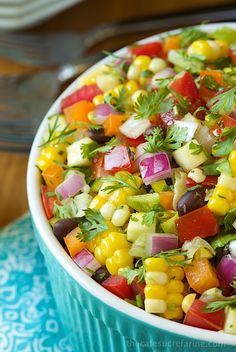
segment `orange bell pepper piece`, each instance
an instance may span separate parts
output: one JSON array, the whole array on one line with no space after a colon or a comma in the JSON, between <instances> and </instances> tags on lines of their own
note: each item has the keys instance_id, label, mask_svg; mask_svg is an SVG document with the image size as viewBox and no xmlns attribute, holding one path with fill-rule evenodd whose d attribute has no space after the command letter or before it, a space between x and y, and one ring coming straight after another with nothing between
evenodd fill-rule
<instances>
[{"instance_id":1,"label":"orange bell pepper piece","mask_svg":"<svg viewBox=\"0 0 236 352\"><path fill-rule=\"evenodd\" d=\"M166 53L171 50L179 49L180 47L180 36L176 35L177 36L172 36L165 38L163 46L163 51Z\"/></svg>"},{"instance_id":2,"label":"orange bell pepper piece","mask_svg":"<svg viewBox=\"0 0 236 352\"><path fill-rule=\"evenodd\" d=\"M172 191L163 191L159 193L160 201L161 206L166 210L173 210L173 204L174 192Z\"/></svg>"},{"instance_id":3,"label":"orange bell pepper piece","mask_svg":"<svg viewBox=\"0 0 236 352\"><path fill-rule=\"evenodd\" d=\"M42 175L47 186L52 187L50 188L55 189L62 181L63 183L63 176L62 174L64 170L61 166L55 163L51 163L42 173Z\"/></svg>"},{"instance_id":4,"label":"orange bell pepper piece","mask_svg":"<svg viewBox=\"0 0 236 352\"><path fill-rule=\"evenodd\" d=\"M185 274L189 285L192 289L201 294L205 291L211 288L218 287L219 285L219 281L213 267L207 258L200 258L192 261L192 266L190 266L185 268Z\"/></svg>"},{"instance_id":5,"label":"orange bell pepper piece","mask_svg":"<svg viewBox=\"0 0 236 352\"><path fill-rule=\"evenodd\" d=\"M117 115L113 114L106 119L103 125L104 129L105 136L113 136L118 134L119 133L119 129L122 124L125 119L126 121L126 115L122 114Z\"/></svg>"},{"instance_id":6,"label":"orange bell pepper piece","mask_svg":"<svg viewBox=\"0 0 236 352\"><path fill-rule=\"evenodd\" d=\"M64 112L66 120L68 123L81 122L89 122L88 115L89 112L94 110L94 105L92 102L84 100L82 100L64 109Z\"/></svg>"},{"instance_id":7,"label":"orange bell pepper piece","mask_svg":"<svg viewBox=\"0 0 236 352\"><path fill-rule=\"evenodd\" d=\"M205 78L207 77L211 78L215 81L221 86L223 87L224 86L223 73L219 71L217 71L211 70L213 71L208 70L204 70L200 72L200 96L205 99L207 100L212 98L215 94L216 92L217 91L213 89L209 89L209 88L205 86L204 81Z\"/></svg>"},{"instance_id":8,"label":"orange bell pepper piece","mask_svg":"<svg viewBox=\"0 0 236 352\"><path fill-rule=\"evenodd\" d=\"M74 229L68 234L64 237L64 240L68 250L72 258L77 254L84 248L86 247L86 243L81 241L77 238L78 233L80 233L80 229L81 228L77 227Z\"/></svg>"}]
</instances>

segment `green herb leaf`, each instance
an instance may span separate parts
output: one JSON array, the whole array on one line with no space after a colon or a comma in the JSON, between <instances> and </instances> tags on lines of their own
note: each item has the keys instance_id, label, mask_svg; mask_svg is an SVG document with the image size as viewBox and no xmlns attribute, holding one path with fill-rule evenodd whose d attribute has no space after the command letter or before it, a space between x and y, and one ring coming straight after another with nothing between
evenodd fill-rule
<instances>
[{"instance_id":1,"label":"green herb leaf","mask_svg":"<svg viewBox=\"0 0 236 352\"><path fill-rule=\"evenodd\" d=\"M215 312L224 309L228 306L236 306L236 296L232 296L227 298L225 299L227 300L221 301L210 302L204 309L205 312L208 313Z\"/></svg>"},{"instance_id":2,"label":"green herb leaf","mask_svg":"<svg viewBox=\"0 0 236 352\"><path fill-rule=\"evenodd\" d=\"M236 288L236 278L234 278L233 283L232 281L231 288L232 286L235 290Z\"/></svg>"},{"instance_id":3,"label":"green herb leaf","mask_svg":"<svg viewBox=\"0 0 236 352\"><path fill-rule=\"evenodd\" d=\"M205 75L203 79L203 83L204 87L208 88L210 90L214 91L218 90L222 88L219 84L213 77L209 75Z\"/></svg>"},{"instance_id":4,"label":"green herb leaf","mask_svg":"<svg viewBox=\"0 0 236 352\"><path fill-rule=\"evenodd\" d=\"M169 93L169 89L166 87L159 89L159 91L153 91L146 95L142 94L138 97L137 101L135 104L134 109L137 115L136 116L137 119L147 119L156 114L160 112L165 112L169 111L170 107L171 104L172 106L172 100L168 100L165 104L164 106L164 100L167 96Z\"/></svg>"},{"instance_id":5,"label":"green herb leaf","mask_svg":"<svg viewBox=\"0 0 236 352\"><path fill-rule=\"evenodd\" d=\"M204 32L201 30L197 28L191 27L187 28L184 28L180 34L181 37L180 42L181 47L187 47L193 42L196 40L201 39L205 39L208 37L208 33Z\"/></svg>"},{"instance_id":6,"label":"green herb leaf","mask_svg":"<svg viewBox=\"0 0 236 352\"><path fill-rule=\"evenodd\" d=\"M117 97L112 96L112 94L108 94L105 98L103 102L107 104L117 111L121 112L125 112L125 109L127 105L127 99L128 95L127 91L125 87L121 87L123 88L119 89L119 92Z\"/></svg>"},{"instance_id":7,"label":"green herb leaf","mask_svg":"<svg viewBox=\"0 0 236 352\"><path fill-rule=\"evenodd\" d=\"M236 103L236 97L235 95L236 91L236 87L234 87L230 89L229 90L217 95L218 96L213 97L208 103L210 107L210 111L214 114L228 115L229 114L234 110Z\"/></svg>"},{"instance_id":8,"label":"green herb leaf","mask_svg":"<svg viewBox=\"0 0 236 352\"><path fill-rule=\"evenodd\" d=\"M121 172L117 172L115 176L111 176L103 177L102 180L104 182L111 182L115 184L108 186L103 189L106 192L111 193L117 189L119 189L125 187L139 191L140 187L137 182L137 178L133 175L128 172L123 171Z\"/></svg>"},{"instance_id":9,"label":"green herb leaf","mask_svg":"<svg viewBox=\"0 0 236 352\"><path fill-rule=\"evenodd\" d=\"M111 149L119 144L118 140L114 137L112 138L111 138L109 142L108 142L103 146L101 146L97 143L96 142L87 144L82 144L81 146L81 150L83 158L87 158L91 159L94 158L97 153L106 153L110 151Z\"/></svg>"},{"instance_id":10,"label":"green herb leaf","mask_svg":"<svg viewBox=\"0 0 236 352\"><path fill-rule=\"evenodd\" d=\"M234 231L233 223L235 222L236 218L236 208L231 208L228 212L224 217L223 223L225 228L225 232L227 233L232 231L233 229Z\"/></svg>"},{"instance_id":11,"label":"green herb leaf","mask_svg":"<svg viewBox=\"0 0 236 352\"><path fill-rule=\"evenodd\" d=\"M185 140L186 140L187 134L187 129L186 127L182 127L182 128L175 125L173 125L167 129L167 132L165 137L164 138L164 133L162 129L159 127L155 128L150 135L145 138L147 140L148 144L145 149L146 152L151 153L155 153L161 150L167 151L171 150L175 150L181 147Z\"/></svg>"},{"instance_id":12,"label":"green herb leaf","mask_svg":"<svg viewBox=\"0 0 236 352\"><path fill-rule=\"evenodd\" d=\"M204 152L204 149L202 145L195 143L191 141L189 145L189 150L191 150L190 154L191 153L193 155L198 155L203 152Z\"/></svg>"},{"instance_id":13,"label":"green herb leaf","mask_svg":"<svg viewBox=\"0 0 236 352\"><path fill-rule=\"evenodd\" d=\"M187 192L192 191L203 187L200 185L196 185L188 188L187 187Z\"/></svg>"},{"instance_id":14,"label":"green herb leaf","mask_svg":"<svg viewBox=\"0 0 236 352\"><path fill-rule=\"evenodd\" d=\"M219 137L217 142L213 145L212 150L212 154L217 157L225 156L229 154L232 151L234 142L236 138L236 127L231 127L233 128L225 128ZM223 137L227 137L226 139L222 141L221 138Z\"/></svg>"},{"instance_id":15,"label":"green herb leaf","mask_svg":"<svg viewBox=\"0 0 236 352\"><path fill-rule=\"evenodd\" d=\"M68 124L61 130L59 130L61 123L60 125L59 119L59 115L58 115L53 125L51 127L49 124L48 129L48 136L46 141L40 145L38 146L41 147L45 147L50 145L53 144L68 143L68 138L74 134L77 130L76 128L72 129L70 128L70 124Z\"/></svg>"},{"instance_id":16,"label":"green herb leaf","mask_svg":"<svg viewBox=\"0 0 236 352\"><path fill-rule=\"evenodd\" d=\"M191 264L190 264L188 259L186 257L186 251L183 251L180 247L179 249L175 249L167 251L163 251L153 256L156 257L157 257L165 259L167 261L168 265L173 266L178 265L184 267L188 267L193 265ZM179 260L171 259L171 257L176 256L178 255L185 256L186 259L182 260Z\"/></svg>"},{"instance_id":17,"label":"green herb leaf","mask_svg":"<svg viewBox=\"0 0 236 352\"><path fill-rule=\"evenodd\" d=\"M120 275L126 278L129 285L133 282L136 277L138 277L138 282L140 282L144 281L145 273L145 269L143 265L138 268L133 269L129 267L127 267L119 271L119 275Z\"/></svg>"},{"instance_id":18,"label":"green herb leaf","mask_svg":"<svg viewBox=\"0 0 236 352\"><path fill-rule=\"evenodd\" d=\"M149 211L151 212L144 213L142 221L142 225L144 225L148 227L150 227L154 222L156 215L155 211Z\"/></svg>"},{"instance_id":19,"label":"green herb leaf","mask_svg":"<svg viewBox=\"0 0 236 352\"><path fill-rule=\"evenodd\" d=\"M82 232L77 235L77 238L84 242L87 242L91 240L96 237L96 236L102 232L107 231L108 227L105 220L98 210L94 209L89 209L89 208L84 211L85 212L85 216L79 219L79 226Z\"/></svg>"}]
</instances>

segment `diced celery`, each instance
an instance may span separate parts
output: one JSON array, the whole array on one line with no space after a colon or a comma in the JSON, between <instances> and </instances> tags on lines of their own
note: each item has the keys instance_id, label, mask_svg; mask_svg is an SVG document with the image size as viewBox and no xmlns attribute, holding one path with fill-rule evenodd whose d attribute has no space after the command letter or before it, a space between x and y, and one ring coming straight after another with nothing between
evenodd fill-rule
<instances>
[{"instance_id":1,"label":"diced celery","mask_svg":"<svg viewBox=\"0 0 236 352\"><path fill-rule=\"evenodd\" d=\"M84 167L82 166L87 166L91 165L91 160L87 157L84 156L82 150L81 146L85 144L85 145L94 143L93 140L88 137L85 137L80 140L75 142L69 146L67 148L67 156L68 166L79 166Z\"/></svg>"},{"instance_id":2,"label":"diced celery","mask_svg":"<svg viewBox=\"0 0 236 352\"><path fill-rule=\"evenodd\" d=\"M148 194L138 195L128 196L127 199L127 203L130 207L139 212L148 212L152 210L156 207L160 205L159 196L159 194L157 193L152 193Z\"/></svg>"}]
</instances>

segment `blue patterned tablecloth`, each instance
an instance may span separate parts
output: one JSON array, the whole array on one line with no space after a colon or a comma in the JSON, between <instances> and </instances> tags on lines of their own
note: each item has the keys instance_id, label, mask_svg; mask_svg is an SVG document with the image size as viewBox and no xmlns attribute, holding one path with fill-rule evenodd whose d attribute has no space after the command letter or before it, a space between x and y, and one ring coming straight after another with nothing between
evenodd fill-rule
<instances>
[{"instance_id":1,"label":"blue patterned tablecloth","mask_svg":"<svg viewBox=\"0 0 236 352\"><path fill-rule=\"evenodd\" d=\"M34 236L30 218L30 215L27 215L0 231L0 352L72 352L60 322L55 305L43 257Z\"/></svg>"}]
</instances>

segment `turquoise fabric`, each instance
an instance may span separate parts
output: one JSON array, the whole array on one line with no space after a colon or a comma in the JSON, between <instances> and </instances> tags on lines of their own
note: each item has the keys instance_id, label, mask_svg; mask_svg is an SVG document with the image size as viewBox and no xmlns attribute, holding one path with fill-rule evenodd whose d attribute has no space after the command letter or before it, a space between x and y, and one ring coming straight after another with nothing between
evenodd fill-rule
<instances>
[{"instance_id":1,"label":"turquoise fabric","mask_svg":"<svg viewBox=\"0 0 236 352\"><path fill-rule=\"evenodd\" d=\"M72 349L61 325L55 305L44 260L34 236L30 218L30 215L26 215L15 223L0 231L0 352L72 352Z\"/></svg>"}]
</instances>

